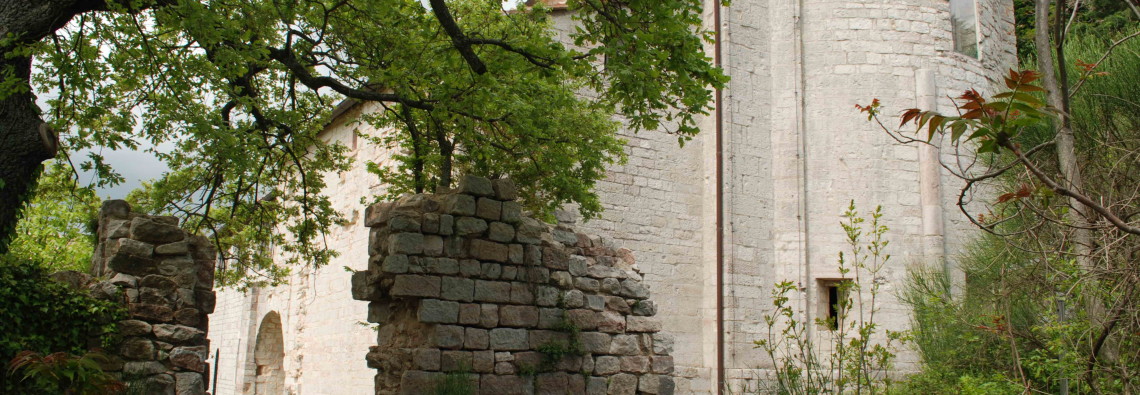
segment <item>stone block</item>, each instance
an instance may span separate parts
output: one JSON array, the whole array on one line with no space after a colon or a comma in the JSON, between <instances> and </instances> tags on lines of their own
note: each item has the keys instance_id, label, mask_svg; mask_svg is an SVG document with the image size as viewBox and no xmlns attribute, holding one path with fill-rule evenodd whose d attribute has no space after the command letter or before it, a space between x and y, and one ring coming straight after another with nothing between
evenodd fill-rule
<instances>
[{"instance_id":1,"label":"stone block","mask_svg":"<svg viewBox=\"0 0 1140 395\"><path fill-rule=\"evenodd\" d=\"M659 376L651 374L640 375L639 379L638 390L642 393L656 395L660 393L660 389Z\"/></svg>"},{"instance_id":2,"label":"stone block","mask_svg":"<svg viewBox=\"0 0 1140 395\"><path fill-rule=\"evenodd\" d=\"M194 297L197 302L197 308L205 314L213 314L216 304L216 295L212 290L199 289L194 291Z\"/></svg>"},{"instance_id":3,"label":"stone block","mask_svg":"<svg viewBox=\"0 0 1140 395\"><path fill-rule=\"evenodd\" d=\"M427 234L440 234L440 214L434 213L424 213L422 219L420 232Z\"/></svg>"},{"instance_id":4,"label":"stone block","mask_svg":"<svg viewBox=\"0 0 1140 395\"><path fill-rule=\"evenodd\" d=\"M439 348L444 349L461 349L464 343L464 327L451 325L436 325L434 333L434 345Z\"/></svg>"},{"instance_id":5,"label":"stone block","mask_svg":"<svg viewBox=\"0 0 1140 395\"><path fill-rule=\"evenodd\" d=\"M519 224L516 234L516 240L521 243L526 244L537 244L541 242L541 236L547 230L546 225L532 218L525 218L524 216Z\"/></svg>"},{"instance_id":6,"label":"stone block","mask_svg":"<svg viewBox=\"0 0 1140 395\"><path fill-rule=\"evenodd\" d=\"M535 376L535 389L536 395L566 395L569 391L568 375L564 372L555 372L551 373L542 373Z\"/></svg>"},{"instance_id":7,"label":"stone block","mask_svg":"<svg viewBox=\"0 0 1140 395\"><path fill-rule=\"evenodd\" d=\"M386 251L390 254L422 254L424 246L424 235L420 233L396 233L388 236L388 248Z\"/></svg>"},{"instance_id":8,"label":"stone block","mask_svg":"<svg viewBox=\"0 0 1140 395\"><path fill-rule=\"evenodd\" d=\"M631 306L632 310L632 314L639 316L643 316L648 317L656 315L657 309L656 305L653 301L645 300L641 300L636 302Z\"/></svg>"},{"instance_id":9,"label":"stone block","mask_svg":"<svg viewBox=\"0 0 1140 395\"><path fill-rule=\"evenodd\" d=\"M674 370L674 360L672 356L653 356L651 359L651 372L657 374L671 374Z\"/></svg>"},{"instance_id":10,"label":"stone block","mask_svg":"<svg viewBox=\"0 0 1140 395\"><path fill-rule=\"evenodd\" d=\"M514 353L514 365L524 374L536 372L540 368L541 368L546 358L544 354L536 351L526 351L522 352L518 352Z\"/></svg>"},{"instance_id":11,"label":"stone block","mask_svg":"<svg viewBox=\"0 0 1140 395\"><path fill-rule=\"evenodd\" d=\"M510 303L511 283L507 282L476 280L474 286L474 301L497 303Z\"/></svg>"},{"instance_id":12,"label":"stone block","mask_svg":"<svg viewBox=\"0 0 1140 395\"><path fill-rule=\"evenodd\" d=\"M586 381L586 391L587 395L607 395L608 387L608 380L604 377L588 377Z\"/></svg>"},{"instance_id":13,"label":"stone block","mask_svg":"<svg viewBox=\"0 0 1140 395\"><path fill-rule=\"evenodd\" d=\"M486 178L469 175L462 175L459 180L457 189L459 193L477 196L483 196L487 197L494 196L494 190L492 182Z\"/></svg>"},{"instance_id":14,"label":"stone block","mask_svg":"<svg viewBox=\"0 0 1140 395\"><path fill-rule=\"evenodd\" d=\"M620 314L613 311L604 311L598 314L598 322L597 329L602 332L609 333L622 333L626 331L626 318Z\"/></svg>"},{"instance_id":15,"label":"stone block","mask_svg":"<svg viewBox=\"0 0 1140 395\"><path fill-rule=\"evenodd\" d=\"M354 300L369 301L375 301L380 299L384 296L379 288L369 281L371 278L368 271L355 271L351 277L351 294Z\"/></svg>"},{"instance_id":16,"label":"stone block","mask_svg":"<svg viewBox=\"0 0 1140 395\"><path fill-rule=\"evenodd\" d=\"M598 264L587 267L587 276L600 279L616 279L624 277L624 273L619 270L612 267ZM620 285L614 291L620 291ZM603 284L603 289L605 289L605 284Z\"/></svg>"},{"instance_id":17,"label":"stone block","mask_svg":"<svg viewBox=\"0 0 1140 395\"><path fill-rule=\"evenodd\" d=\"M608 393L612 395L636 395L638 383L638 379L636 375L621 373L611 377L609 381Z\"/></svg>"},{"instance_id":18,"label":"stone block","mask_svg":"<svg viewBox=\"0 0 1140 395\"><path fill-rule=\"evenodd\" d=\"M506 305L500 307L499 318L499 325L510 327L519 327L530 328L535 327L538 323L538 308L534 306L524 306Z\"/></svg>"},{"instance_id":19,"label":"stone block","mask_svg":"<svg viewBox=\"0 0 1140 395\"><path fill-rule=\"evenodd\" d=\"M521 264L525 263L525 257L524 248L522 244L508 244L508 262L514 264Z\"/></svg>"},{"instance_id":20,"label":"stone block","mask_svg":"<svg viewBox=\"0 0 1140 395\"><path fill-rule=\"evenodd\" d=\"M126 288L133 288L137 287L138 283L137 277L130 275L122 273L117 273L108 281L113 285Z\"/></svg>"},{"instance_id":21,"label":"stone block","mask_svg":"<svg viewBox=\"0 0 1140 395\"><path fill-rule=\"evenodd\" d=\"M501 179L497 179L492 181L495 199L503 201L512 201L518 198L517 188L514 182L508 178Z\"/></svg>"},{"instance_id":22,"label":"stone block","mask_svg":"<svg viewBox=\"0 0 1140 395\"><path fill-rule=\"evenodd\" d=\"M123 368L123 375L127 378L139 378L166 372L169 370L162 363L155 361L134 361L130 362L125 362Z\"/></svg>"},{"instance_id":23,"label":"stone block","mask_svg":"<svg viewBox=\"0 0 1140 395\"><path fill-rule=\"evenodd\" d=\"M454 224L454 216L447 214L440 214L439 217L439 228L438 233L442 236L448 236L454 234L455 225Z\"/></svg>"},{"instance_id":24,"label":"stone block","mask_svg":"<svg viewBox=\"0 0 1140 395\"><path fill-rule=\"evenodd\" d=\"M474 239L470 241L470 253L473 258L483 261L507 262L509 250L506 244L499 243L480 239Z\"/></svg>"},{"instance_id":25,"label":"stone block","mask_svg":"<svg viewBox=\"0 0 1140 395\"><path fill-rule=\"evenodd\" d=\"M582 332L578 334L578 339L584 350L589 353L596 354L603 354L608 353L610 349L612 336L608 334L599 332Z\"/></svg>"},{"instance_id":26,"label":"stone block","mask_svg":"<svg viewBox=\"0 0 1140 395\"><path fill-rule=\"evenodd\" d=\"M185 239L185 234L176 224L171 224L167 221L158 220L154 217L141 216L131 219L130 238L136 240L152 244L166 244L176 242Z\"/></svg>"},{"instance_id":27,"label":"stone block","mask_svg":"<svg viewBox=\"0 0 1140 395\"><path fill-rule=\"evenodd\" d=\"M511 224L519 224L523 219L521 206L518 202L510 201L506 201L502 203L500 219L503 222Z\"/></svg>"},{"instance_id":28,"label":"stone block","mask_svg":"<svg viewBox=\"0 0 1140 395\"><path fill-rule=\"evenodd\" d=\"M551 233L555 241L556 241L567 246L576 246L578 242L578 238L575 232L570 229L564 228L560 226L559 228L553 229Z\"/></svg>"},{"instance_id":29,"label":"stone block","mask_svg":"<svg viewBox=\"0 0 1140 395\"><path fill-rule=\"evenodd\" d=\"M661 329L661 323L655 319L650 317L636 316L628 316L626 319L626 330L630 332L659 332Z\"/></svg>"},{"instance_id":30,"label":"stone block","mask_svg":"<svg viewBox=\"0 0 1140 395\"><path fill-rule=\"evenodd\" d=\"M621 282L621 295L630 298L642 300L650 298L650 291L645 285L638 281L631 279L627 279Z\"/></svg>"},{"instance_id":31,"label":"stone block","mask_svg":"<svg viewBox=\"0 0 1140 395\"><path fill-rule=\"evenodd\" d=\"M380 202L369 206L366 208L364 218L364 225L367 227L377 227L385 224L391 214L392 209L395 207L395 203L391 202Z\"/></svg>"},{"instance_id":32,"label":"stone block","mask_svg":"<svg viewBox=\"0 0 1140 395\"><path fill-rule=\"evenodd\" d=\"M407 273L409 270L409 260L407 255L390 255L385 257L381 263L380 268L383 272L395 274Z\"/></svg>"},{"instance_id":33,"label":"stone block","mask_svg":"<svg viewBox=\"0 0 1140 395\"><path fill-rule=\"evenodd\" d=\"M474 294L474 280L470 279L455 277L443 277L441 281L441 298L449 300L469 302L473 300Z\"/></svg>"},{"instance_id":34,"label":"stone block","mask_svg":"<svg viewBox=\"0 0 1140 395\"><path fill-rule=\"evenodd\" d=\"M541 267L525 267L525 271L521 272L519 280L533 283L537 283L541 284L550 281L550 274L549 269ZM525 276L521 275L525 274Z\"/></svg>"},{"instance_id":35,"label":"stone block","mask_svg":"<svg viewBox=\"0 0 1140 395\"><path fill-rule=\"evenodd\" d=\"M459 261L459 274L464 277L479 277L482 273L482 268L481 264L476 260L467 259Z\"/></svg>"},{"instance_id":36,"label":"stone block","mask_svg":"<svg viewBox=\"0 0 1140 395\"><path fill-rule=\"evenodd\" d=\"M529 333L529 341L531 349L539 350L544 346L549 346L568 347L570 343L570 334L566 332L547 330L531 330Z\"/></svg>"},{"instance_id":37,"label":"stone block","mask_svg":"<svg viewBox=\"0 0 1140 395\"><path fill-rule=\"evenodd\" d=\"M605 308L605 297L598 295L586 295L586 304L589 309L596 311L603 311Z\"/></svg>"},{"instance_id":38,"label":"stone block","mask_svg":"<svg viewBox=\"0 0 1140 395\"><path fill-rule=\"evenodd\" d=\"M569 259L570 261L569 255L560 248L546 247L542 251L542 262L544 266L554 270L568 270Z\"/></svg>"},{"instance_id":39,"label":"stone block","mask_svg":"<svg viewBox=\"0 0 1140 395\"><path fill-rule=\"evenodd\" d=\"M202 395L206 394L205 390L206 381L201 373L183 372L174 374L175 387L174 391L175 395Z\"/></svg>"},{"instance_id":40,"label":"stone block","mask_svg":"<svg viewBox=\"0 0 1140 395\"><path fill-rule=\"evenodd\" d=\"M567 261L567 269L571 275L578 277L587 275L588 266L588 262L586 257L579 255L570 255Z\"/></svg>"},{"instance_id":41,"label":"stone block","mask_svg":"<svg viewBox=\"0 0 1140 395\"><path fill-rule=\"evenodd\" d=\"M205 346L197 346L195 347L175 347L169 352L168 359L173 367L195 372L202 373L206 371L206 365L204 361L207 359L207 351Z\"/></svg>"},{"instance_id":42,"label":"stone block","mask_svg":"<svg viewBox=\"0 0 1140 395\"><path fill-rule=\"evenodd\" d=\"M444 253L444 246L442 237L437 235L424 235L423 250L423 254L427 256L434 257L442 256Z\"/></svg>"},{"instance_id":43,"label":"stone block","mask_svg":"<svg viewBox=\"0 0 1140 395\"><path fill-rule=\"evenodd\" d=\"M599 356L595 358L593 374L595 375L606 376L615 374L621 372L620 358L615 356L610 356Z\"/></svg>"},{"instance_id":44,"label":"stone block","mask_svg":"<svg viewBox=\"0 0 1140 395\"><path fill-rule=\"evenodd\" d=\"M515 231L513 226L502 222L491 222L489 226L487 237L492 240L497 242L506 243L511 242L514 238ZM519 251L521 254L521 245L519 245L520 250Z\"/></svg>"},{"instance_id":45,"label":"stone block","mask_svg":"<svg viewBox=\"0 0 1140 395\"><path fill-rule=\"evenodd\" d=\"M125 320L118 323L118 330L117 334L124 337L146 335L151 334L152 328L150 324L144 321L138 320Z\"/></svg>"},{"instance_id":46,"label":"stone block","mask_svg":"<svg viewBox=\"0 0 1140 395\"><path fill-rule=\"evenodd\" d=\"M511 303L530 305L534 303L535 298L533 293L531 290L534 286L531 284L519 282L513 282L511 285ZM513 267L504 267L504 278L507 269L516 269Z\"/></svg>"},{"instance_id":47,"label":"stone block","mask_svg":"<svg viewBox=\"0 0 1140 395\"><path fill-rule=\"evenodd\" d=\"M189 243L185 240L178 242L163 244L154 247L153 254L162 255L181 255L189 253Z\"/></svg>"},{"instance_id":48,"label":"stone block","mask_svg":"<svg viewBox=\"0 0 1140 395\"><path fill-rule=\"evenodd\" d=\"M560 292L557 288L548 286L540 285L535 288L535 296L536 298L535 303L539 306L556 306L559 302Z\"/></svg>"},{"instance_id":49,"label":"stone block","mask_svg":"<svg viewBox=\"0 0 1140 395\"><path fill-rule=\"evenodd\" d=\"M196 327L200 324L202 315L200 310L193 308L183 308L174 312L173 317L173 321L179 324L189 326Z\"/></svg>"},{"instance_id":50,"label":"stone block","mask_svg":"<svg viewBox=\"0 0 1140 395\"><path fill-rule=\"evenodd\" d=\"M367 321L373 323L385 323L389 321L393 313L391 304L386 302L369 302L368 309Z\"/></svg>"},{"instance_id":51,"label":"stone block","mask_svg":"<svg viewBox=\"0 0 1140 395\"><path fill-rule=\"evenodd\" d=\"M620 334L612 337L609 353L615 355L640 355L640 343L637 335Z\"/></svg>"},{"instance_id":52,"label":"stone block","mask_svg":"<svg viewBox=\"0 0 1140 395\"><path fill-rule=\"evenodd\" d=\"M164 324L153 324L152 331L157 339L166 342L174 344L202 344L205 340L205 333L199 329L182 325Z\"/></svg>"},{"instance_id":53,"label":"stone block","mask_svg":"<svg viewBox=\"0 0 1140 395\"><path fill-rule=\"evenodd\" d=\"M513 375L481 375L479 394L482 395L533 395L533 378L529 377Z\"/></svg>"},{"instance_id":54,"label":"stone block","mask_svg":"<svg viewBox=\"0 0 1140 395\"><path fill-rule=\"evenodd\" d=\"M649 372L650 362L648 357L644 356L622 356L620 359L621 371L629 373L644 373Z\"/></svg>"},{"instance_id":55,"label":"stone block","mask_svg":"<svg viewBox=\"0 0 1140 395\"><path fill-rule=\"evenodd\" d=\"M414 215L407 213L399 213L392 215L387 224L388 231L395 233L396 232L403 232L422 233L422 227L418 215Z\"/></svg>"},{"instance_id":56,"label":"stone block","mask_svg":"<svg viewBox=\"0 0 1140 395\"><path fill-rule=\"evenodd\" d=\"M486 350L489 346L489 332L487 329L483 329L469 327L465 329L464 349L481 350Z\"/></svg>"},{"instance_id":57,"label":"stone block","mask_svg":"<svg viewBox=\"0 0 1140 395\"><path fill-rule=\"evenodd\" d=\"M517 370L515 366L512 362L495 362L494 373L500 375L511 375L516 374Z\"/></svg>"},{"instance_id":58,"label":"stone block","mask_svg":"<svg viewBox=\"0 0 1140 395\"><path fill-rule=\"evenodd\" d=\"M451 301L432 299L424 299L419 302L418 315L419 322L430 323L434 323L453 324L458 322L459 310L459 303Z\"/></svg>"},{"instance_id":59,"label":"stone block","mask_svg":"<svg viewBox=\"0 0 1140 395\"><path fill-rule=\"evenodd\" d=\"M480 323L480 305L473 303L465 303L460 305L459 324L468 325L474 325Z\"/></svg>"},{"instance_id":60,"label":"stone block","mask_svg":"<svg viewBox=\"0 0 1140 395\"><path fill-rule=\"evenodd\" d=\"M170 322L173 318L173 310L167 306L139 303L129 304L129 312L131 317L144 320L150 322Z\"/></svg>"},{"instance_id":61,"label":"stone block","mask_svg":"<svg viewBox=\"0 0 1140 395\"><path fill-rule=\"evenodd\" d=\"M440 370L441 364L441 352L439 349L431 348L420 348L412 351L412 360L414 369L429 371L436 371Z\"/></svg>"},{"instance_id":62,"label":"stone block","mask_svg":"<svg viewBox=\"0 0 1140 395\"><path fill-rule=\"evenodd\" d=\"M606 296L606 308L622 314L627 314L631 313L631 309L629 305L626 300L620 297L614 296Z\"/></svg>"},{"instance_id":63,"label":"stone block","mask_svg":"<svg viewBox=\"0 0 1140 395\"><path fill-rule=\"evenodd\" d=\"M470 371L472 364L472 353L469 351L464 351L446 350L441 352L441 371L448 372Z\"/></svg>"},{"instance_id":64,"label":"stone block","mask_svg":"<svg viewBox=\"0 0 1140 395\"><path fill-rule=\"evenodd\" d=\"M572 309L585 307L586 305L585 295L579 290L574 289L564 292L562 295L563 304L566 308L570 308ZM563 272L557 272L560 273L565 273Z\"/></svg>"},{"instance_id":65,"label":"stone block","mask_svg":"<svg viewBox=\"0 0 1140 395\"><path fill-rule=\"evenodd\" d=\"M495 361L494 356L494 351L488 350L482 350L480 351L476 351L472 353L472 371L479 373L492 373L494 370Z\"/></svg>"},{"instance_id":66,"label":"stone block","mask_svg":"<svg viewBox=\"0 0 1140 395\"><path fill-rule=\"evenodd\" d=\"M436 274L451 275L458 274L460 270L458 261L451 258L424 258L423 260L425 268L428 272Z\"/></svg>"},{"instance_id":67,"label":"stone block","mask_svg":"<svg viewBox=\"0 0 1140 395\"><path fill-rule=\"evenodd\" d=\"M143 257L120 253L112 255L107 262L107 267L116 272L129 274L139 276L150 274L156 271L155 263L151 258ZM130 240L128 239L118 239L121 240Z\"/></svg>"},{"instance_id":68,"label":"stone block","mask_svg":"<svg viewBox=\"0 0 1140 395\"><path fill-rule=\"evenodd\" d=\"M124 358L131 360L154 360L156 348L152 341L144 338L131 337L122 341L119 350L119 354Z\"/></svg>"},{"instance_id":69,"label":"stone block","mask_svg":"<svg viewBox=\"0 0 1140 395\"><path fill-rule=\"evenodd\" d=\"M400 395L416 395L433 392L437 385L444 380L446 374L439 372L432 372L412 370L406 370L402 375L400 379Z\"/></svg>"},{"instance_id":70,"label":"stone block","mask_svg":"<svg viewBox=\"0 0 1140 395\"><path fill-rule=\"evenodd\" d=\"M558 308L547 308L539 308L539 318L537 326L541 329L552 329L561 327L563 322L565 319L565 310Z\"/></svg>"},{"instance_id":71,"label":"stone block","mask_svg":"<svg viewBox=\"0 0 1140 395\"><path fill-rule=\"evenodd\" d=\"M652 345L653 353L657 355L667 355L673 353L674 344L674 340L673 336L667 333L660 332L652 335Z\"/></svg>"},{"instance_id":72,"label":"stone block","mask_svg":"<svg viewBox=\"0 0 1140 395\"><path fill-rule=\"evenodd\" d=\"M481 277L487 279L491 280L500 279L502 276L502 267L500 264L487 262L489 263L481 263Z\"/></svg>"},{"instance_id":73,"label":"stone block","mask_svg":"<svg viewBox=\"0 0 1140 395\"><path fill-rule=\"evenodd\" d=\"M518 268L514 266L507 265L503 265L500 277L500 279L506 281L515 280L518 276Z\"/></svg>"},{"instance_id":74,"label":"stone block","mask_svg":"<svg viewBox=\"0 0 1140 395\"><path fill-rule=\"evenodd\" d=\"M476 216L491 221L499 221L501 216L502 202L489 198L482 197L477 200Z\"/></svg>"},{"instance_id":75,"label":"stone block","mask_svg":"<svg viewBox=\"0 0 1140 395\"><path fill-rule=\"evenodd\" d=\"M414 275L396 275L394 279L392 287L389 292L390 296L397 297L406 296L436 298L440 297L441 283L441 278L436 276Z\"/></svg>"},{"instance_id":76,"label":"stone block","mask_svg":"<svg viewBox=\"0 0 1140 395\"><path fill-rule=\"evenodd\" d=\"M469 195L459 194L451 194L442 196L441 202L444 213L456 216L475 216L476 208L475 198ZM441 234L444 228L441 220Z\"/></svg>"},{"instance_id":77,"label":"stone block","mask_svg":"<svg viewBox=\"0 0 1140 395\"><path fill-rule=\"evenodd\" d=\"M481 311L480 312L479 326L486 328L492 328L498 326L499 320L498 311L499 313L499 306L492 304L484 304L480 306Z\"/></svg>"},{"instance_id":78,"label":"stone block","mask_svg":"<svg viewBox=\"0 0 1140 395\"><path fill-rule=\"evenodd\" d=\"M568 272L564 271L554 271L550 273L550 277L554 284L563 289L570 289L574 287L574 283L573 279Z\"/></svg>"},{"instance_id":79,"label":"stone block","mask_svg":"<svg viewBox=\"0 0 1140 395\"><path fill-rule=\"evenodd\" d=\"M597 328L598 322L598 313L587 309L574 309L567 311L567 317L572 324L581 330L593 330Z\"/></svg>"},{"instance_id":80,"label":"stone block","mask_svg":"<svg viewBox=\"0 0 1140 395\"><path fill-rule=\"evenodd\" d=\"M482 236L484 232L486 232L488 228L488 224L485 220L473 217L459 217L456 221L456 234L460 236Z\"/></svg>"},{"instance_id":81,"label":"stone block","mask_svg":"<svg viewBox=\"0 0 1140 395\"><path fill-rule=\"evenodd\" d=\"M519 351L528 349L528 332L526 329L504 328L495 328L490 331L490 345L493 350L514 351Z\"/></svg>"},{"instance_id":82,"label":"stone block","mask_svg":"<svg viewBox=\"0 0 1140 395\"><path fill-rule=\"evenodd\" d=\"M524 245L524 263L528 265L537 266L542 264L542 250L540 246L534 245Z\"/></svg>"}]
</instances>

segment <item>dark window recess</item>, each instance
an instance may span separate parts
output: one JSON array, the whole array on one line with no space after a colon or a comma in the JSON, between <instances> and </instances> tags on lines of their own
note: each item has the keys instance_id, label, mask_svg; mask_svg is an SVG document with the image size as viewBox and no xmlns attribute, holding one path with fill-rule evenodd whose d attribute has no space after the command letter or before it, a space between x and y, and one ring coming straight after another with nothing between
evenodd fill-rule
<instances>
[{"instance_id":1,"label":"dark window recess","mask_svg":"<svg viewBox=\"0 0 1140 395\"><path fill-rule=\"evenodd\" d=\"M827 286L828 314L828 326L833 330L838 329L838 324L840 320L840 315L839 317L840 310L839 306L840 300L840 295L838 283L834 283Z\"/></svg>"}]
</instances>

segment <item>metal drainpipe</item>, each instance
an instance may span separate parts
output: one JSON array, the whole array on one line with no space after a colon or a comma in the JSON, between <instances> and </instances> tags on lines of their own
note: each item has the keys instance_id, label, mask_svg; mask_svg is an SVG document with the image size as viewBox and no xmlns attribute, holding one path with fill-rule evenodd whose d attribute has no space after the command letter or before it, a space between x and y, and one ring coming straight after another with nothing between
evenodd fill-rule
<instances>
[{"instance_id":1,"label":"metal drainpipe","mask_svg":"<svg viewBox=\"0 0 1140 395\"><path fill-rule=\"evenodd\" d=\"M811 293L813 284L811 270L809 243L808 178L808 169L806 133L805 96L806 84L805 77L802 11L804 0L795 0L793 11L794 61L796 105L796 136L798 140L798 164L800 168L800 197L799 208L800 212L801 236L800 247L802 258L800 263L803 309L802 307L803 322L807 324L807 332L810 339L815 334L815 328L812 318Z\"/></svg>"},{"instance_id":2,"label":"metal drainpipe","mask_svg":"<svg viewBox=\"0 0 1140 395\"><path fill-rule=\"evenodd\" d=\"M717 394L724 395L725 383L725 358L724 347L725 343L724 324L724 225L723 198L723 114L722 89L717 88L715 92L715 107L714 111L716 152L715 159L715 201L716 243L715 241L717 270L716 277L716 337L717 367L716 376ZM712 0L713 4L714 30L714 65L719 68L722 66L721 25L721 0Z\"/></svg>"}]
</instances>

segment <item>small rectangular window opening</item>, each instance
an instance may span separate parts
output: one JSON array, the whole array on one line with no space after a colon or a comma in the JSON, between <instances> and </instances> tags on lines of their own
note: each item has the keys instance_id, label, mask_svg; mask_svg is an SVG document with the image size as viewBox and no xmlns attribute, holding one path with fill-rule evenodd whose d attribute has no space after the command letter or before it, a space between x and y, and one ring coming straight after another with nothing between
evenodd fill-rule
<instances>
[{"instance_id":1,"label":"small rectangular window opening","mask_svg":"<svg viewBox=\"0 0 1140 395\"><path fill-rule=\"evenodd\" d=\"M975 0L949 0L951 18L953 43L955 51L975 58L979 58L977 29L976 26L976 13Z\"/></svg>"},{"instance_id":2,"label":"small rectangular window opening","mask_svg":"<svg viewBox=\"0 0 1140 395\"><path fill-rule=\"evenodd\" d=\"M846 302L848 285L849 279L821 279L819 282L819 316L824 322L824 326L829 330L837 330L843 318L843 308L841 304Z\"/></svg>"}]
</instances>

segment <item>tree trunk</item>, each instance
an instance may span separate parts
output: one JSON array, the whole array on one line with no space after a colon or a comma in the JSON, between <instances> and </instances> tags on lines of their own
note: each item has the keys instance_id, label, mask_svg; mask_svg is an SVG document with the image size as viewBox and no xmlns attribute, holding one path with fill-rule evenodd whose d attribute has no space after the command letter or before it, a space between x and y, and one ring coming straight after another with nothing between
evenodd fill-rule
<instances>
[{"instance_id":1,"label":"tree trunk","mask_svg":"<svg viewBox=\"0 0 1140 395\"><path fill-rule=\"evenodd\" d=\"M4 147L0 154L0 179L3 183L0 187L0 253L6 252L8 242L15 231L15 227L22 207L29 198L39 172L42 162L55 156L55 136L39 116L34 97L31 93L26 91L12 94L0 100L0 147ZM30 72L30 58L17 58L0 61L0 67L13 71L11 78L18 78L26 82Z\"/></svg>"},{"instance_id":2,"label":"tree trunk","mask_svg":"<svg viewBox=\"0 0 1140 395\"><path fill-rule=\"evenodd\" d=\"M57 137L39 116L40 112L30 88L31 58L22 56L10 57L9 52L18 46L34 43L50 35L68 23L74 16L84 12L106 9L106 4L101 0L0 0L0 36L10 35L16 38L9 46L0 47L0 77L16 80L9 92L0 92L0 253L6 252L9 239L13 236L20 211L29 198L43 161L54 157L58 146Z\"/></svg>"}]
</instances>

